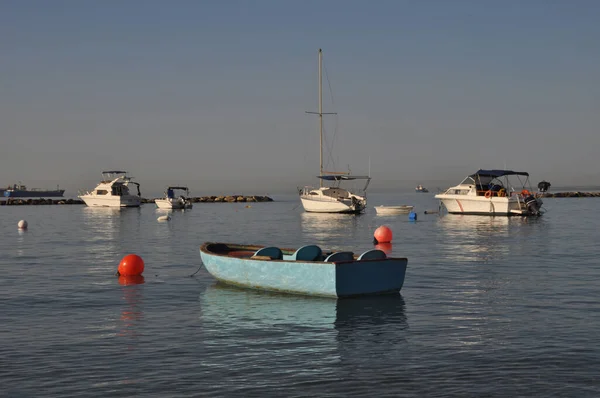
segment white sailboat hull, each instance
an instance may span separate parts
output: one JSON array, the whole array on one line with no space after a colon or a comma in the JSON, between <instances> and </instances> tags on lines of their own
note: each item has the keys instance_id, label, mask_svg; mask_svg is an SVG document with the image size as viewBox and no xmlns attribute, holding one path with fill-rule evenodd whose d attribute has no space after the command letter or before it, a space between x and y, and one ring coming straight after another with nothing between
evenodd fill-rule
<instances>
[{"instance_id":1,"label":"white sailboat hull","mask_svg":"<svg viewBox=\"0 0 600 398\"><path fill-rule=\"evenodd\" d=\"M322 213L356 213L362 211L357 209L352 205L350 200L342 201L338 201L323 199L313 199L301 197L301 201L305 211L309 212Z\"/></svg>"},{"instance_id":2,"label":"white sailboat hull","mask_svg":"<svg viewBox=\"0 0 600 398\"><path fill-rule=\"evenodd\" d=\"M316 189L311 189L306 187L301 194L300 198L305 211L319 213L360 213L365 209L367 201L365 197L359 196L339 187L323 187Z\"/></svg>"}]
</instances>

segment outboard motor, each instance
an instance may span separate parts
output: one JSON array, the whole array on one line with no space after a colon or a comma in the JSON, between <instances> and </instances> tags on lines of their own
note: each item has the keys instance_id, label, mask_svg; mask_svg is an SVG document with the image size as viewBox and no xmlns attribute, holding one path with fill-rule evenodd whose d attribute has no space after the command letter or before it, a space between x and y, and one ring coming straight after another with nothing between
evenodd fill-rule
<instances>
[{"instance_id":1,"label":"outboard motor","mask_svg":"<svg viewBox=\"0 0 600 398\"><path fill-rule=\"evenodd\" d=\"M540 182L539 181L538 186L539 192L543 192L543 193L547 192L549 188L552 185L544 180Z\"/></svg>"},{"instance_id":2,"label":"outboard motor","mask_svg":"<svg viewBox=\"0 0 600 398\"><path fill-rule=\"evenodd\" d=\"M524 198L524 202L530 214L530 215L539 216L542 214L540 210L542 202L542 201L536 198L532 195L530 195Z\"/></svg>"}]
</instances>

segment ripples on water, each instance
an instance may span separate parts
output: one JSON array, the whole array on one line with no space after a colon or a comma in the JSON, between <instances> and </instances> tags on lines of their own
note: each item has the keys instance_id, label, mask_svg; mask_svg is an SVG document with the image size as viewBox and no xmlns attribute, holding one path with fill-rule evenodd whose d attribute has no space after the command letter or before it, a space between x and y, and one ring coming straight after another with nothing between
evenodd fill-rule
<instances>
[{"instance_id":1,"label":"ripples on water","mask_svg":"<svg viewBox=\"0 0 600 398\"><path fill-rule=\"evenodd\" d=\"M236 204L198 204L191 211L173 213L170 223L155 222L161 213L150 206L120 211L73 206L2 207L2 224L0 292L0 396L312 396L600 396L597 374L600 368L598 283L600 272L595 215L598 199L546 199L549 212L541 219L423 215L437 204L427 195L371 195L371 204L415 204L420 217L415 224L403 216L383 217L370 210L362 216L316 215L301 212L294 196L271 203L254 204L249 208ZM203 268L190 279L201 263L197 247L206 240L271 244L287 248L313 242L330 249L359 251L371 248L373 230L385 223L394 231L393 243L381 247L391 255L409 257L409 267L401 296L336 300L282 295L238 289L216 284ZM114 277L119 260L127 253L141 254L147 264L143 279ZM29 221L29 231L19 232L15 227L20 218Z\"/></svg>"}]
</instances>

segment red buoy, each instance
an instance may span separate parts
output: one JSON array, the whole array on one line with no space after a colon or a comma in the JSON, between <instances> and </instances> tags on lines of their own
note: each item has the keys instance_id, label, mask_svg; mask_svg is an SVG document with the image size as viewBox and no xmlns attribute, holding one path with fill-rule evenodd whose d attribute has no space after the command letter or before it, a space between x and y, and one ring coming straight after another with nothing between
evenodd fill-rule
<instances>
[{"instance_id":1,"label":"red buoy","mask_svg":"<svg viewBox=\"0 0 600 398\"><path fill-rule=\"evenodd\" d=\"M118 269L118 274L124 276L128 276L141 275L144 270L144 262L140 256L133 254L129 254L124 257L119 264Z\"/></svg>"},{"instance_id":2,"label":"red buoy","mask_svg":"<svg viewBox=\"0 0 600 398\"><path fill-rule=\"evenodd\" d=\"M386 226L380 226L375 230L374 235L374 242L375 244L380 243L388 243L392 241L392 232L390 228Z\"/></svg>"}]
</instances>

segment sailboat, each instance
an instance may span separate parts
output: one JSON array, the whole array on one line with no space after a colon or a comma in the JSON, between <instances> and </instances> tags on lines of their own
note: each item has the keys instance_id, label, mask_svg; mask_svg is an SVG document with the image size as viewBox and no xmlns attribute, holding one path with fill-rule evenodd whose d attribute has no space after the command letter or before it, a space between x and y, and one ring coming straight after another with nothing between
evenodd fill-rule
<instances>
[{"instance_id":1,"label":"sailboat","mask_svg":"<svg viewBox=\"0 0 600 398\"><path fill-rule=\"evenodd\" d=\"M329 172L323 170L323 115L335 113L323 113L322 94L322 50L319 48L318 57L318 77L319 93L318 112L305 112L318 115L319 119L320 147L320 173L318 177L320 181L319 187L315 188L307 186L299 190L301 202L306 212L325 213L341 213L358 214L364 211L367 205L366 190L371 180L371 176L357 176L344 172ZM365 184L360 195L349 190L341 187L342 182L353 180L365 180ZM325 181L329 183L329 187L324 184Z\"/></svg>"}]
</instances>

